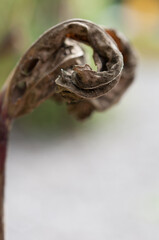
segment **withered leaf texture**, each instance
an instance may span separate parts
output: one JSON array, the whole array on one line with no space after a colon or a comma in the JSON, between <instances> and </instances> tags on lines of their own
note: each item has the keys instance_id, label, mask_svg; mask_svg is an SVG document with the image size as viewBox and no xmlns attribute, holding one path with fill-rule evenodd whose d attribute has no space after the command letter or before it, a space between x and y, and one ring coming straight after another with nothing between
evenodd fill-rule
<instances>
[{"instance_id":1,"label":"withered leaf texture","mask_svg":"<svg viewBox=\"0 0 159 240\"><path fill-rule=\"evenodd\" d=\"M45 32L26 52L16 67L11 73L2 90L4 95L3 108L7 111L9 118L13 119L30 112L46 99L50 98L60 102L63 101L67 103L69 112L73 113L78 119L83 119L89 116L95 110L102 111L108 108L118 101L134 78L136 63L136 59L134 51L126 39L120 34L114 30L101 27L89 21L78 19L72 19L59 24ZM93 55L94 61L97 67L97 71L92 70L86 62L85 52L80 45L80 42L89 45L93 50Z\"/></svg>"},{"instance_id":2,"label":"withered leaf texture","mask_svg":"<svg viewBox=\"0 0 159 240\"><path fill-rule=\"evenodd\" d=\"M77 119L85 119L94 111L103 111L107 109L117 102L134 79L136 64L136 57L133 49L124 36L112 29L106 29L95 24L89 21L78 19L72 19L59 24L45 32L26 52L8 78L4 86L0 92L0 240L4 240L3 214L4 204L5 161L7 145L8 133L13 119L32 111L41 103L47 99L51 99L60 102L66 102L69 112L74 115ZM92 70L90 66L86 63L86 55L80 44L81 43L89 45L93 50L93 58L98 71Z\"/></svg>"}]
</instances>

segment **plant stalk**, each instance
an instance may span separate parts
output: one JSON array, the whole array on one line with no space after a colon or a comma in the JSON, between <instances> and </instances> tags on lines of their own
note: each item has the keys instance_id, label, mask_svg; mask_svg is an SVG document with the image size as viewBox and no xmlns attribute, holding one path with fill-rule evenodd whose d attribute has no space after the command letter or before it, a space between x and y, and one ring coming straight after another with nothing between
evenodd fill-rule
<instances>
[{"instance_id":1,"label":"plant stalk","mask_svg":"<svg viewBox=\"0 0 159 240\"><path fill-rule=\"evenodd\" d=\"M5 174L6 156L7 147L9 128L9 122L7 116L3 110L2 109L2 96L0 96L0 240L4 240L4 199L5 181Z\"/></svg>"}]
</instances>

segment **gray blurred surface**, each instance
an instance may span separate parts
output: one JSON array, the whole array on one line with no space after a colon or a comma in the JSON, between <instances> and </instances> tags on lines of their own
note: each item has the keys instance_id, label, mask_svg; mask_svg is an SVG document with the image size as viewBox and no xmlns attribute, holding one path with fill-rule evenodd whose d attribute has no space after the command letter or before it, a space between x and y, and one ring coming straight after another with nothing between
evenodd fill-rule
<instances>
[{"instance_id":1,"label":"gray blurred surface","mask_svg":"<svg viewBox=\"0 0 159 240\"><path fill-rule=\"evenodd\" d=\"M141 61L136 81L123 98L120 104L103 114L98 114L97 123L88 128L82 125L81 131L73 131L60 137L56 138L42 139L42 136L35 138L26 133L17 138L16 133L12 134L9 147L7 167L6 212L6 231L8 240L50 240L54 239L63 240L151 240L159 240L159 234L159 113L159 61Z\"/></svg>"}]
</instances>

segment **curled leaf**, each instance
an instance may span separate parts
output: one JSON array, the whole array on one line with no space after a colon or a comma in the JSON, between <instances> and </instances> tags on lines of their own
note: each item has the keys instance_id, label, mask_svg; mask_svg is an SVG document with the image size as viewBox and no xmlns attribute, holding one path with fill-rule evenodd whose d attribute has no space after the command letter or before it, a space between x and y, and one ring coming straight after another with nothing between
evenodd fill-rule
<instances>
[{"instance_id":1,"label":"curled leaf","mask_svg":"<svg viewBox=\"0 0 159 240\"><path fill-rule=\"evenodd\" d=\"M45 32L28 50L24 55L15 69L10 76L4 87L4 108L6 108L10 118L16 118L31 111L46 99L51 98L61 101L65 101L68 105L69 111L73 113L79 118L84 118L91 114L92 110L103 110L117 101L134 78L135 60L133 51L128 42L121 37L113 30L107 30L89 21L78 19L72 19L59 24ZM98 71L93 71L90 66L86 63L85 54L78 42L81 42L91 46L94 52L93 57Z\"/></svg>"},{"instance_id":2,"label":"curled leaf","mask_svg":"<svg viewBox=\"0 0 159 240\"><path fill-rule=\"evenodd\" d=\"M106 94L94 100L90 101L96 110L101 111L108 109L108 108L119 101L123 94L132 82L134 80L137 60L136 58L136 54L127 39L120 33L112 29L105 29L105 30L114 40L123 56L124 66L120 79L119 83L110 91Z\"/></svg>"}]
</instances>

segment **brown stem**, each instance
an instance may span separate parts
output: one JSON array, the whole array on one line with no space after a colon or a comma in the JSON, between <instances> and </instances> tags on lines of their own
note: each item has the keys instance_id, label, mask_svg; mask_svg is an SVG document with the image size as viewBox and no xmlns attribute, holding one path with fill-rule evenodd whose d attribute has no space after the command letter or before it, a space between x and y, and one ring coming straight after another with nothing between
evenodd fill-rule
<instances>
[{"instance_id":1,"label":"brown stem","mask_svg":"<svg viewBox=\"0 0 159 240\"><path fill-rule=\"evenodd\" d=\"M6 156L7 144L9 128L8 125L9 127L8 121L6 115L2 109L2 98L0 95L0 240L4 240L4 225L3 221L4 209L4 195L5 177L5 162Z\"/></svg>"}]
</instances>

